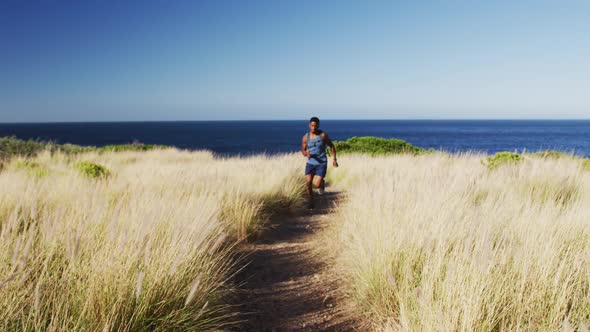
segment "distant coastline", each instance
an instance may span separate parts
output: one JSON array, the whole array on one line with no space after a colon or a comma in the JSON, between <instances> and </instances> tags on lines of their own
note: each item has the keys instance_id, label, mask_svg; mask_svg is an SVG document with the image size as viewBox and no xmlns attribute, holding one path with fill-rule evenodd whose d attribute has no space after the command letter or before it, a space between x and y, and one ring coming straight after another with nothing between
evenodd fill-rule
<instances>
[{"instance_id":1,"label":"distant coastline","mask_svg":"<svg viewBox=\"0 0 590 332\"><path fill-rule=\"evenodd\" d=\"M33 123L0 123L0 137L12 136L26 140L30 139L55 142L61 144L69 143L84 146L99 146L127 144L137 141L147 144L174 146L183 149L204 149L226 155L242 155L263 153L272 154L298 151L301 137L307 131L307 120L277 120L249 121L236 120L232 121L184 121L102 122ZM372 136L386 138L399 138L421 148L441 150L452 152L474 151L492 154L501 151L529 151L556 150L590 157L590 120L413 120L336 120L324 119L321 126L335 140L343 141L355 136Z\"/></svg>"},{"instance_id":2,"label":"distant coastline","mask_svg":"<svg viewBox=\"0 0 590 332\"><path fill-rule=\"evenodd\" d=\"M215 119L207 119L203 120L101 120L79 121L12 121L4 122L0 121L0 126L4 125L61 124L106 124L129 123L208 123L217 122L221 123L232 122L305 122L309 119L229 119L225 120ZM345 118L341 119L321 118L323 122L346 121L382 121L405 122L496 122L570 122L575 121L590 122L590 118L565 118L561 119L545 118L528 119L524 118L507 119L481 118L483 119L471 118L441 119L435 118L396 119L390 118L380 118L357 119Z\"/></svg>"}]
</instances>

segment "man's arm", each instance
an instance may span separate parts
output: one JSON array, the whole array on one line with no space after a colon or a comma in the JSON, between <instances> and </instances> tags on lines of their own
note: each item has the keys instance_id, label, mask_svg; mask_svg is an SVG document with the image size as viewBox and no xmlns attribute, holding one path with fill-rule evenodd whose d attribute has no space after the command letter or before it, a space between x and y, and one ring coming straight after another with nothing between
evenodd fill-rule
<instances>
[{"instance_id":1,"label":"man's arm","mask_svg":"<svg viewBox=\"0 0 590 332\"><path fill-rule=\"evenodd\" d=\"M303 155L309 158L310 156L310 154L307 148L307 135L303 135L302 142L301 151Z\"/></svg>"},{"instance_id":2,"label":"man's arm","mask_svg":"<svg viewBox=\"0 0 590 332\"><path fill-rule=\"evenodd\" d=\"M327 146L328 145L330 147L330 151L333 158L333 165L334 167L338 167L337 159L336 155L336 151L335 147L333 143L329 137L326 133L323 133L323 140Z\"/></svg>"}]
</instances>

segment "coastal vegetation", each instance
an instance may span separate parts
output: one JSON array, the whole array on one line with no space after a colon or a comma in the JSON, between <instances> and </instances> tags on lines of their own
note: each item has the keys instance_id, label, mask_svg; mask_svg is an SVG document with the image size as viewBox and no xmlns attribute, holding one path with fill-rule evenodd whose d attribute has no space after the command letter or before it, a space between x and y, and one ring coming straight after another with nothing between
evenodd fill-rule
<instances>
[{"instance_id":1,"label":"coastal vegetation","mask_svg":"<svg viewBox=\"0 0 590 332\"><path fill-rule=\"evenodd\" d=\"M99 164L94 163L87 161L82 161L75 164L74 167L84 175L93 178L98 178L107 177L110 173L107 168Z\"/></svg>"},{"instance_id":2,"label":"coastal vegetation","mask_svg":"<svg viewBox=\"0 0 590 332\"><path fill-rule=\"evenodd\" d=\"M0 161L8 159L15 156L26 157L33 157L44 151L48 151L52 153L56 152L60 152L64 154L76 154L88 152L96 152L100 153L109 152L140 151L147 151L157 149L164 149L168 148L167 146L146 144L135 142L129 144L109 145L100 147L88 146L83 146L71 144L60 144L38 140L24 140L13 137L0 137Z\"/></svg>"},{"instance_id":3,"label":"coastal vegetation","mask_svg":"<svg viewBox=\"0 0 590 332\"><path fill-rule=\"evenodd\" d=\"M491 170L495 169L503 165L510 164L518 164L523 160L523 156L517 153L502 151L504 152L499 152L493 155L486 158L487 162L485 165Z\"/></svg>"},{"instance_id":4,"label":"coastal vegetation","mask_svg":"<svg viewBox=\"0 0 590 332\"><path fill-rule=\"evenodd\" d=\"M569 158L574 157L571 155L561 151L549 150L543 150L536 152L532 153L532 155L544 158Z\"/></svg>"},{"instance_id":5,"label":"coastal vegetation","mask_svg":"<svg viewBox=\"0 0 590 332\"><path fill-rule=\"evenodd\" d=\"M231 278L246 262L241 260L234 249L237 243L256 235L272 212L278 209L297 209L303 196L303 185L300 180L300 156L289 155L274 157L260 156L228 159L216 158L208 151L153 150L112 152L102 150L72 154L49 150L38 151L34 157L15 156L9 160L0 174L0 289L3 295L0 299L0 331L73 331L208 330L222 327L238 320L226 301L235 288Z\"/></svg>"},{"instance_id":6,"label":"coastal vegetation","mask_svg":"<svg viewBox=\"0 0 590 332\"><path fill-rule=\"evenodd\" d=\"M366 317L366 329L385 331L511 331L515 330L556 331L587 330L590 322L590 202L590 174L580 169L581 158L547 158L542 155L517 156L513 154L503 153L489 159L484 155L468 153L453 155L438 153L414 156L405 154L369 158L363 155L346 155L338 159L342 167L329 172L329 179L348 193L346 201L339 209L333 244L339 255L339 268L346 283L345 292L352 298L361 317ZM491 160L490 164L482 165L481 160ZM495 172L487 170L491 163Z\"/></svg>"},{"instance_id":7,"label":"coastal vegetation","mask_svg":"<svg viewBox=\"0 0 590 332\"><path fill-rule=\"evenodd\" d=\"M402 140L394 138L390 139L368 136L364 137L354 137L350 138L345 141L334 141L335 148L339 154L358 153L373 155L382 155L402 153L419 154L427 151Z\"/></svg>"},{"instance_id":8,"label":"coastal vegetation","mask_svg":"<svg viewBox=\"0 0 590 332\"><path fill-rule=\"evenodd\" d=\"M300 154L220 158L207 151L188 151L138 144L104 148L63 145L0 138L4 162L0 175L0 310L0 330L56 331L71 330L204 330L230 327L243 318L227 301L237 293L233 276L249 262L238 251L239 244L259 238L270 217L284 211L300 211L304 199L303 160ZM341 167L328 170L328 190L342 191L344 199L335 206L328 244L337 255L336 270L344 282L339 291L348 295L366 330L395 331L417 330L498 331L523 330L585 330L590 318L590 160L557 152L523 153L500 152L492 156L475 153L450 154L417 148L404 141L356 138L336 143Z\"/></svg>"}]
</instances>

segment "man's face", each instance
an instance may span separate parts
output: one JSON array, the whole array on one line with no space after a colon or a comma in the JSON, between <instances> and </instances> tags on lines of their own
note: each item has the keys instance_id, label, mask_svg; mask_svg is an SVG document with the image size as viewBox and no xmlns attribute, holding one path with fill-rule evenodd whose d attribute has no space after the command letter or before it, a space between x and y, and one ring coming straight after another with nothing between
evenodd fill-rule
<instances>
[{"instance_id":1,"label":"man's face","mask_svg":"<svg viewBox=\"0 0 590 332\"><path fill-rule=\"evenodd\" d=\"M318 128L319 128L319 124L318 126L317 122L313 121L309 123L310 132L315 133L316 133Z\"/></svg>"}]
</instances>

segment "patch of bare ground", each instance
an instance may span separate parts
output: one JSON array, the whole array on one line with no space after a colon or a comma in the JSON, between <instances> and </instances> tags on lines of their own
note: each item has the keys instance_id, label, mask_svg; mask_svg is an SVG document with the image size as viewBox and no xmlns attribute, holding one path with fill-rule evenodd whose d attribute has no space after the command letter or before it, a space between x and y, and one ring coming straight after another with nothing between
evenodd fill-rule
<instances>
[{"instance_id":1,"label":"patch of bare ground","mask_svg":"<svg viewBox=\"0 0 590 332\"><path fill-rule=\"evenodd\" d=\"M233 331L354 331L355 322L346 301L339 291L339 275L333 270L336 251L329 248L326 244L326 233L334 219L333 210L341 196L340 192L327 192L323 195L315 197L316 209L301 211L293 214L285 213L273 217L269 227L256 242L242 245L241 251L248 256L250 263L237 277L242 286L236 301L243 316L243 323Z\"/></svg>"}]
</instances>

